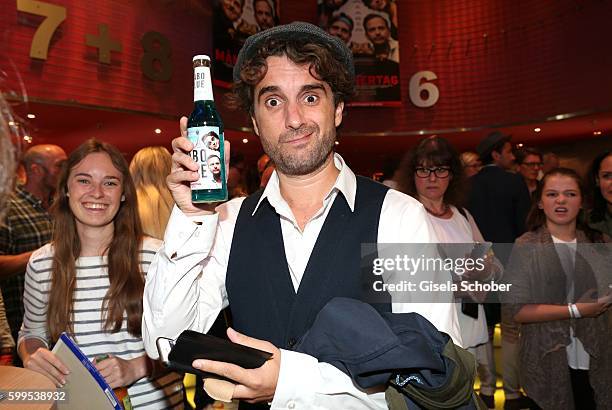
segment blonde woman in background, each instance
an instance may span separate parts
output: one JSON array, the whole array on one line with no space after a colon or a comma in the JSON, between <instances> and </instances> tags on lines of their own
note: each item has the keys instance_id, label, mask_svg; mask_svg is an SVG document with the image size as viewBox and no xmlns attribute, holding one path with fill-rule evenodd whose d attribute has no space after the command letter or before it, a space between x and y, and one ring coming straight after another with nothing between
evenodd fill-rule
<instances>
[{"instance_id":1,"label":"blonde woman in background","mask_svg":"<svg viewBox=\"0 0 612 410\"><path fill-rule=\"evenodd\" d=\"M460 155L460 159L463 166L466 179L478 173L482 167L482 163L477 153L469 151L465 151Z\"/></svg>"},{"instance_id":2,"label":"blonde woman in background","mask_svg":"<svg viewBox=\"0 0 612 410\"><path fill-rule=\"evenodd\" d=\"M134 156L129 167L136 188L138 201L138 209L144 233L149 236L162 240L174 202L166 184L166 179L171 170L171 155L166 148L159 146L142 148Z\"/></svg>"}]
</instances>

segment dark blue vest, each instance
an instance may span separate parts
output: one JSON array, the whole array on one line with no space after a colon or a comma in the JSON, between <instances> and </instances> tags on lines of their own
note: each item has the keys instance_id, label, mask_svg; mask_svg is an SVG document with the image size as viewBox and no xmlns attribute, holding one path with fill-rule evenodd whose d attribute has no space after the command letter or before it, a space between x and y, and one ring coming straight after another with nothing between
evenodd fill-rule
<instances>
[{"instance_id":1,"label":"dark blue vest","mask_svg":"<svg viewBox=\"0 0 612 410\"><path fill-rule=\"evenodd\" d=\"M379 216L388 187L363 177L357 177L357 185L354 212L351 211L343 195L338 193L323 225L310 257L297 293L293 287L285 254L279 216L265 198L254 215L253 211L263 192L259 191L244 200L238 215L233 237L226 277L226 285L232 317L233 327L240 332L249 336L269 341L278 347L292 350L298 341L312 325L318 313L332 298L340 296L358 299L362 298L362 279L361 269L371 269L372 264L361 260L361 243L377 243ZM269 408L266 403L252 404L240 402L240 410ZM391 311L391 304L375 304L378 311Z\"/></svg>"},{"instance_id":2,"label":"dark blue vest","mask_svg":"<svg viewBox=\"0 0 612 410\"><path fill-rule=\"evenodd\" d=\"M358 299L362 299L361 243L377 243L378 226L381 209L388 188L367 178L357 177L357 185L354 212L351 211L343 195L338 193L323 225L307 265L297 293L294 291L285 254L279 216L266 199L262 201L256 213L251 215L262 194L262 190L245 199L238 214L229 257L226 280L226 285L234 328L249 336L269 341L280 348L292 349L301 336L310 328L316 316L329 300L339 296ZM390 311L390 304L375 306L379 310Z\"/></svg>"}]
</instances>

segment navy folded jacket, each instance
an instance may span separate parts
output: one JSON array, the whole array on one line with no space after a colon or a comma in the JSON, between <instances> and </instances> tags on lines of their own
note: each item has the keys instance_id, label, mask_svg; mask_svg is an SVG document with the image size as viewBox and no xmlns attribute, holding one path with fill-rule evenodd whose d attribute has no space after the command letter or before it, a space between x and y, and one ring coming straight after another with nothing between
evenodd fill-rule
<instances>
[{"instance_id":1,"label":"navy folded jacket","mask_svg":"<svg viewBox=\"0 0 612 410\"><path fill-rule=\"evenodd\" d=\"M393 409L480 409L482 404L473 391L476 365L473 357L470 353L455 345L447 334L438 331L428 320L416 313L379 313L370 305L357 300L345 298L334 298L320 311L312 326L296 345L295 350L316 357L319 361L330 363L351 377L354 383L362 389L385 386L388 405Z\"/></svg>"}]
</instances>

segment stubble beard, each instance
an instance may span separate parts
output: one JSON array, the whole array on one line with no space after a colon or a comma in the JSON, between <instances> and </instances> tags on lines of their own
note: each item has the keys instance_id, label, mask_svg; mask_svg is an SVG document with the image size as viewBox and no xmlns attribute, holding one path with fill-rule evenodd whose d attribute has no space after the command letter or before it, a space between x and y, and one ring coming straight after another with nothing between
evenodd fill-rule
<instances>
[{"instance_id":1,"label":"stubble beard","mask_svg":"<svg viewBox=\"0 0 612 410\"><path fill-rule=\"evenodd\" d=\"M279 143L275 145L270 143L264 138L261 139L264 150L271 158L277 170L284 175L299 176L311 174L322 167L333 150L335 139L335 129L328 130L322 134L320 128L317 124L312 124L303 126L296 130L291 130L284 133L279 137ZM289 141L299 136L305 136L309 134L313 134L311 138L315 139L315 144L299 150L291 150L287 147L283 147L283 141Z\"/></svg>"}]
</instances>

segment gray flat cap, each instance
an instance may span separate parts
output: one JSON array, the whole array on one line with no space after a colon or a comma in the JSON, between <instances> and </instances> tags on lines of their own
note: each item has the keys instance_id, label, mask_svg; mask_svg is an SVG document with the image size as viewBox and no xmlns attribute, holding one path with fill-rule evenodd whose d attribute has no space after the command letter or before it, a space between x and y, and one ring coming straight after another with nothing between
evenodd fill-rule
<instances>
[{"instance_id":1,"label":"gray flat cap","mask_svg":"<svg viewBox=\"0 0 612 410\"><path fill-rule=\"evenodd\" d=\"M355 72L352 53L342 40L329 34L317 26L304 22L294 22L289 24L276 26L257 33L248 37L244 45L238 54L237 61L233 69L233 79L236 83L240 78L240 71L243 64L254 56L259 47L267 40L271 38L282 39L302 39L312 43L322 44L328 46L332 51L337 60L344 64L353 80L355 76Z\"/></svg>"}]
</instances>

